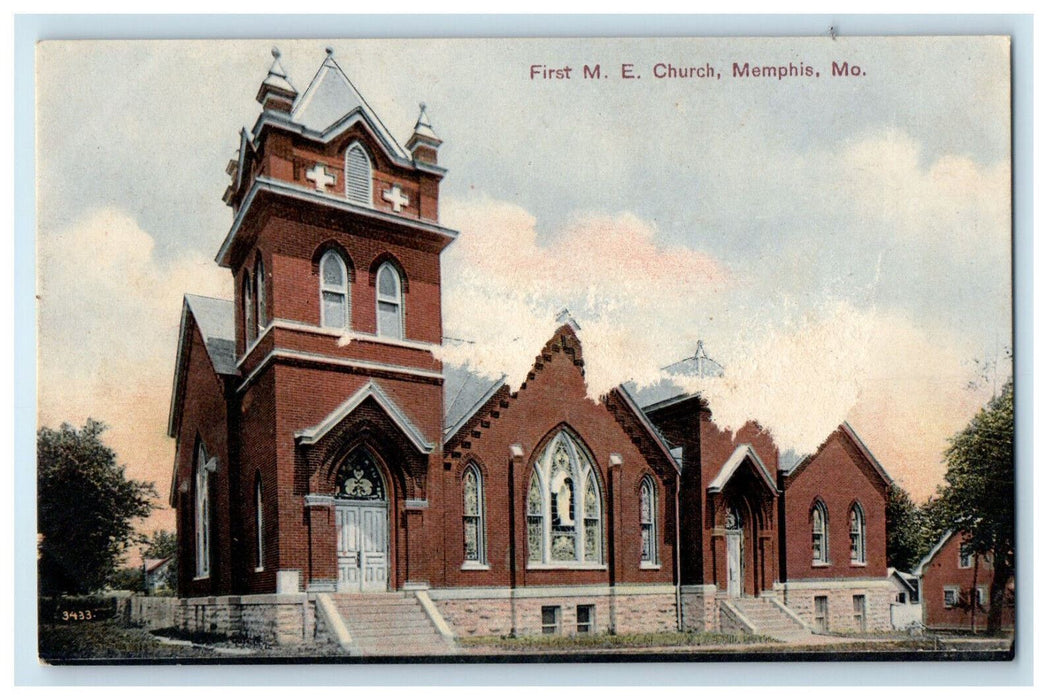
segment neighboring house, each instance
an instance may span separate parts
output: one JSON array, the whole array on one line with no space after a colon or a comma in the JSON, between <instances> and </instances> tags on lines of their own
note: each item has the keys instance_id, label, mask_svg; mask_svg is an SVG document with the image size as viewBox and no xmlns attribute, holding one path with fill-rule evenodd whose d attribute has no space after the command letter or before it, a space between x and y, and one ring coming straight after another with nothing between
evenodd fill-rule
<instances>
[{"instance_id":1,"label":"neighboring house","mask_svg":"<svg viewBox=\"0 0 1055 700\"><path fill-rule=\"evenodd\" d=\"M179 593L194 606L193 620L213 619L208 606L247 605L290 605L312 630L309 606L322 594L339 594L345 607L387 591L414 592L458 634L619 632L718 627L722 601L763 597L779 601L821 629L885 630L894 589L886 579L884 513L889 478L848 425L840 426L815 454L782 471L773 438L753 422L734 432L719 429L700 395L654 396L617 386L597 403L586 396L582 350L573 319L562 320L519 389L439 362L433 353L442 345L440 254L458 235L438 223L440 143L423 108L405 147L395 140L329 54L302 95L289 82L277 58L256 96L264 108L252 130L243 132L225 198L236 216L215 260L230 271L235 302L187 295L184 299L169 424L176 448L170 500L177 510ZM722 371L700 348L680 366L705 375Z\"/></svg>"},{"instance_id":2,"label":"neighboring house","mask_svg":"<svg viewBox=\"0 0 1055 700\"><path fill-rule=\"evenodd\" d=\"M919 592L919 580L915 575L889 568L888 576L896 591L894 599L890 606L891 624L893 628L900 630L918 628L922 623L922 607Z\"/></svg>"},{"instance_id":3,"label":"neighboring house","mask_svg":"<svg viewBox=\"0 0 1055 700\"><path fill-rule=\"evenodd\" d=\"M171 589L169 585L169 576L171 567L173 560L173 556L161 559L155 559L149 558L145 559L143 564L145 581L145 589L148 595L157 595L163 593L172 593Z\"/></svg>"},{"instance_id":4,"label":"neighboring house","mask_svg":"<svg viewBox=\"0 0 1055 700\"><path fill-rule=\"evenodd\" d=\"M963 551L963 534L948 531L944 535L913 571L919 580L923 620L927 628L957 630L982 630L986 628L992 595L993 567L990 557L970 555ZM1002 629L1013 629L1015 619L1013 578L1007 588L1001 624Z\"/></svg>"}]
</instances>

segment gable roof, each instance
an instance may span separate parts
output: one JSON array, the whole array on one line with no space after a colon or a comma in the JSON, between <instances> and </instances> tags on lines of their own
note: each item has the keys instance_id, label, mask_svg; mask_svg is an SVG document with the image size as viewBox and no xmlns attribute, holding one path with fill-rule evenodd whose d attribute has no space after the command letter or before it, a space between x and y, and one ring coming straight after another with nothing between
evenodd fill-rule
<instances>
[{"instance_id":1,"label":"gable roof","mask_svg":"<svg viewBox=\"0 0 1055 700\"><path fill-rule=\"evenodd\" d=\"M893 484L892 479L860 437L848 422L844 421L812 454L798 460L789 466L780 465L780 469L787 478L798 472L804 466L809 464L829 443L833 437L841 433L849 439L851 443L865 459L887 487Z\"/></svg>"},{"instance_id":2,"label":"gable roof","mask_svg":"<svg viewBox=\"0 0 1055 700\"><path fill-rule=\"evenodd\" d=\"M464 366L453 366L445 365L443 370L444 380L444 437L445 441L456 434L472 416L476 414L482 407L503 385L506 379L504 375L495 381L473 371Z\"/></svg>"},{"instance_id":3,"label":"gable roof","mask_svg":"<svg viewBox=\"0 0 1055 700\"><path fill-rule=\"evenodd\" d=\"M333 58L331 51L327 49L327 56L309 85L294 103L290 117L291 121L319 134L332 131L333 127L346 122L348 117L358 112L390 153L398 159L410 161L409 155L384 125L362 95Z\"/></svg>"},{"instance_id":4,"label":"gable roof","mask_svg":"<svg viewBox=\"0 0 1055 700\"><path fill-rule=\"evenodd\" d=\"M707 487L708 492L716 493L721 491L743 463L748 462L753 466L755 471L761 475L764 482L775 496L778 487L752 446L747 443L741 443L733 452L723 465L716 477Z\"/></svg>"},{"instance_id":5,"label":"gable roof","mask_svg":"<svg viewBox=\"0 0 1055 700\"><path fill-rule=\"evenodd\" d=\"M388 416L421 453L426 454L431 453L435 445L427 440L422 432L372 378L367 383L316 425L296 431L294 437L297 443L310 445L315 443L327 434L366 400L372 397Z\"/></svg>"},{"instance_id":6,"label":"gable roof","mask_svg":"<svg viewBox=\"0 0 1055 700\"><path fill-rule=\"evenodd\" d=\"M168 435L175 438L177 407L185 389L185 373L192 341L190 337L192 325L198 328L214 371L219 376L239 376L235 354L234 307L233 301L189 294L185 294L181 315L180 327L169 412Z\"/></svg>"},{"instance_id":7,"label":"gable roof","mask_svg":"<svg viewBox=\"0 0 1055 700\"><path fill-rule=\"evenodd\" d=\"M947 530L930 551L917 565L912 572L915 576L921 576L924 568L929 565L932 560L943 547L944 547L954 534L954 530Z\"/></svg>"}]
</instances>

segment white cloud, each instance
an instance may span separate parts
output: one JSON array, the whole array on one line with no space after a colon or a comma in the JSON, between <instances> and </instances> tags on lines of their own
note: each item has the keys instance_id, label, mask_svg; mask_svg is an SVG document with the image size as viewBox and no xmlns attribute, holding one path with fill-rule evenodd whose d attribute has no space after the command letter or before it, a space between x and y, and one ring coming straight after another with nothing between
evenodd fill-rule
<instances>
[{"instance_id":1,"label":"white cloud","mask_svg":"<svg viewBox=\"0 0 1055 700\"><path fill-rule=\"evenodd\" d=\"M230 273L217 267L206 255L194 250L170 263L159 263L154 255L155 241L129 214L116 208L96 209L62 231L42 232L38 240L38 391L40 424L55 427L61 422L82 423L89 415L112 426L105 438L128 468L131 477L155 481L162 498L167 490L173 447L165 432L183 292L230 297ZM171 514L159 514L158 526L170 523Z\"/></svg>"}]
</instances>

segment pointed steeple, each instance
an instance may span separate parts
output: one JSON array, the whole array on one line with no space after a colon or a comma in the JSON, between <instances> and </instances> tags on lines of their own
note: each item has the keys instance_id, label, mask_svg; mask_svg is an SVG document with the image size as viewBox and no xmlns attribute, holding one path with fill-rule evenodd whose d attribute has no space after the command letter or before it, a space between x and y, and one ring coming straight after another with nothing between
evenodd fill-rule
<instances>
[{"instance_id":1,"label":"pointed steeple","mask_svg":"<svg viewBox=\"0 0 1055 700\"><path fill-rule=\"evenodd\" d=\"M267 76L261 84L256 97L257 101L263 105L264 109L289 114L292 109L293 103L298 94L297 90L292 86L284 69L280 62L280 52L276 46L272 51L274 60Z\"/></svg>"},{"instance_id":2,"label":"pointed steeple","mask_svg":"<svg viewBox=\"0 0 1055 700\"><path fill-rule=\"evenodd\" d=\"M426 109L426 104L423 102L419 104L420 112L413 134L405 146L415 160L431 163L437 163L438 148L443 143L433 130Z\"/></svg>"}]
</instances>

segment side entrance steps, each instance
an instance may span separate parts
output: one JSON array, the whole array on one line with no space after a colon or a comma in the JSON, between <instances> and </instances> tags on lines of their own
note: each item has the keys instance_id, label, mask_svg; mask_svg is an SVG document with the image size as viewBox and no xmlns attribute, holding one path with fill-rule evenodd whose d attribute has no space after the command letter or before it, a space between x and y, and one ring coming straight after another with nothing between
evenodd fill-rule
<instances>
[{"instance_id":1,"label":"side entrance steps","mask_svg":"<svg viewBox=\"0 0 1055 700\"><path fill-rule=\"evenodd\" d=\"M448 655L458 652L452 635L425 592L420 591L359 594L317 594L317 609L322 617L338 619L325 619L329 633L348 654L367 656L395 656Z\"/></svg>"},{"instance_id":2,"label":"side entrance steps","mask_svg":"<svg viewBox=\"0 0 1055 700\"><path fill-rule=\"evenodd\" d=\"M752 598L729 598L722 602L737 613L732 616L748 623L749 628L755 633L769 636L782 641L795 641L811 635L812 631L801 619L773 598L768 597Z\"/></svg>"}]
</instances>

